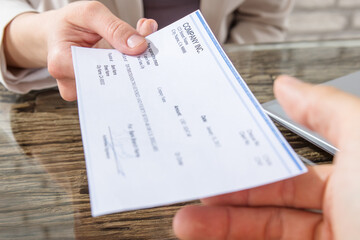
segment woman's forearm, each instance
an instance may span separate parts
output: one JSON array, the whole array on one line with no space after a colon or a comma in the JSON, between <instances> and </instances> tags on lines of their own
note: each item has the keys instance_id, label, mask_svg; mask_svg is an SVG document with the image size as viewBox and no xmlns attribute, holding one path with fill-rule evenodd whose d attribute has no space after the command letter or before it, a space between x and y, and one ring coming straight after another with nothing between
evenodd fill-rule
<instances>
[{"instance_id":1,"label":"woman's forearm","mask_svg":"<svg viewBox=\"0 0 360 240\"><path fill-rule=\"evenodd\" d=\"M45 30L48 23L46 17L46 13L39 14L37 13L28 12L15 17L7 26L4 33L4 48L7 64L9 67L30 68L37 68L46 67L47 63L47 31Z\"/></svg>"}]
</instances>

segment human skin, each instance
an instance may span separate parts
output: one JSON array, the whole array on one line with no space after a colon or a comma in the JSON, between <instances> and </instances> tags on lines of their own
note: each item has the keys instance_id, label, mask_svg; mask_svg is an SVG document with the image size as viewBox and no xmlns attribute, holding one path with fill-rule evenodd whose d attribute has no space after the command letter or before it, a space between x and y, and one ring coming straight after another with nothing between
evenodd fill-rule
<instances>
[{"instance_id":1,"label":"human skin","mask_svg":"<svg viewBox=\"0 0 360 240\"><path fill-rule=\"evenodd\" d=\"M310 85L288 76L281 76L275 81L274 90L276 97L287 113L294 120L319 133L328 139L341 151L336 154L333 165L321 165L310 167L308 173L294 178L248 190L202 199L203 206L187 206L178 211L174 218L173 227L175 234L181 239L325 239L357 239L360 235L360 107L360 99L330 87ZM308 209L321 209L322 213L312 211Z\"/></svg>"},{"instance_id":2,"label":"human skin","mask_svg":"<svg viewBox=\"0 0 360 240\"><path fill-rule=\"evenodd\" d=\"M72 63L71 50L71 46L114 48L125 54L132 55L136 55L141 53L146 50L147 44L144 37L157 30L157 22L151 19L140 19L137 24L137 29L132 28L130 25L113 15L104 5L96 1L80 1L69 4L63 8L55 10L39 13L31 12L22 14L14 18L5 29L4 42L4 47L7 64L9 67L30 68L40 68L47 67L51 75L56 78L61 96L68 101L76 100L76 91L75 78Z\"/></svg>"}]
</instances>

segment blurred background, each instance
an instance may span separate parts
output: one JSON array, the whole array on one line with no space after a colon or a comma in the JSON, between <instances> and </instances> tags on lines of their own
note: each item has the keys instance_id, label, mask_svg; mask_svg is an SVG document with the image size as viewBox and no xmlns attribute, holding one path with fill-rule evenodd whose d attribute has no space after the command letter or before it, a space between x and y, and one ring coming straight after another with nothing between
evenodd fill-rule
<instances>
[{"instance_id":1,"label":"blurred background","mask_svg":"<svg viewBox=\"0 0 360 240\"><path fill-rule=\"evenodd\" d=\"M360 38L360 0L296 0L296 4L292 15L289 22L289 27L286 41L317 40L347 39Z\"/></svg>"}]
</instances>

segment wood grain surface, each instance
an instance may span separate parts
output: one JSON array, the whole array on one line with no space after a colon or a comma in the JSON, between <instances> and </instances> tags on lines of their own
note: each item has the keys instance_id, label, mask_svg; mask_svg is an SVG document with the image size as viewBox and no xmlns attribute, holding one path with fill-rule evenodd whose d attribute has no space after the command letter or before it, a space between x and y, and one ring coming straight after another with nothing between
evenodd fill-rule
<instances>
[{"instance_id":1,"label":"wood grain surface","mask_svg":"<svg viewBox=\"0 0 360 240\"><path fill-rule=\"evenodd\" d=\"M199 204L198 201L142 210L114 214L93 218L90 213L90 205L84 157L76 102L66 102L61 99L56 89L37 91L24 95L13 94L0 85L0 239L114 239L175 239L172 230L172 219L176 211L185 204ZM318 83L350 73L360 69L360 46L344 47L340 41L336 46L299 48L274 45L274 49L263 49L257 45L251 48L235 46L227 48L228 55L259 101L263 102L273 100L272 84L276 76L286 73L313 82ZM333 157L285 129L280 127L281 132L299 154L317 163L330 163Z\"/></svg>"}]
</instances>

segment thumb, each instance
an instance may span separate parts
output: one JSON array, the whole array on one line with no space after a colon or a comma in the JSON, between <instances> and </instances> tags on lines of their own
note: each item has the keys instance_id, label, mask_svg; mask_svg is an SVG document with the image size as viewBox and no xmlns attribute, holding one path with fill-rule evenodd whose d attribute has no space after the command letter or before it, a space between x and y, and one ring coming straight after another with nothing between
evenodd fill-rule
<instances>
[{"instance_id":1,"label":"thumb","mask_svg":"<svg viewBox=\"0 0 360 240\"><path fill-rule=\"evenodd\" d=\"M110 10L101 3L97 1L93 1L89 2L78 2L68 6L74 7L71 12L69 18L72 23L77 26L83 27L96 33L105 39L115 48L124 54L133 55L140 54L145 51L147 47L147 43L144 37L140 34L132 27L127 23L113 15Z\"/></svg>"},{"instance_id":2,"label":"thumb","mask_svg":"<svg viewBox=\"0 0 360 240\"><path fill-rule=\"evenodd\" d=\"M279 102L290 117L297 122L320 134L341 150L349 143L349 138L359 143L360 137L360 132L355 130L360 128L360 99L356 97L328 86L307 84L288 76L281 76L274 82L274 93Z\"/></svg>"}]
</instances>

